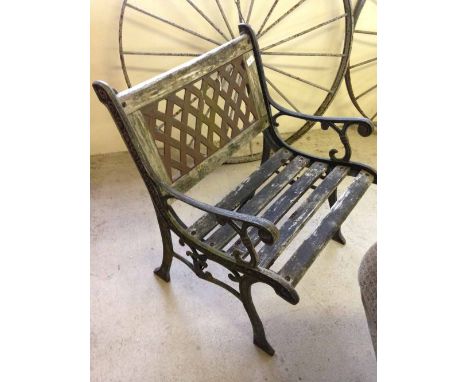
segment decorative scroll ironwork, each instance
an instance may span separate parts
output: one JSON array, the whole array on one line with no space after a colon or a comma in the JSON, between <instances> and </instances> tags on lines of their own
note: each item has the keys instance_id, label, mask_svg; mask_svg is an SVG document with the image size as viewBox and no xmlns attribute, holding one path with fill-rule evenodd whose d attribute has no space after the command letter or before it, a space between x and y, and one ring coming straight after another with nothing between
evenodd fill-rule
<instances>
[{"instance_id":1,"label":"decorative scroll ironwork","mask_svg":"<svg viewBox=\"0 0 468 382\"><path fill-rule=\"evenodd\" d=\"M255 267L258 265L259 259L256 249L249 236L247 231L250 225L243 223L239 227L235 222L231 220L227 220L227 222L234 230L239 236L242 243L248 252L249 260L247 261L243 259L248 255L236 248L232 253L235 258L238 262L246 264L250 266ZM220 224L225 224L222 220Z\"/></svg>"},{"instance_id":2,"label":"decorative scroll ironwork","mask_svg":"<svg viewBox=\"0 0 468 382\"><path fill-rule=\"evenodd\" d=\"M345 152L343 156L339 158L335 155L339 152L336 148L329 150L329 155L332 160L343 161L347 162L351 159L352 151L347 134L349 128L356 123L343 123L342 127L338 127L336 123L330 122L326 122L321 122L321 127L323 130L327 130L330 128L337 132L341 142L344 146ZM361 136L365 137L370 135L372 131L371 129L365 129L359 125L358 130Z\"/></svg>"},{"instance_id":3,"label":"decorative scroll ironwork","mask_svg":"<svg viewBox=\"0 0 468 382\"><path fill-rule=\"evenodd\" d=\"M228 291L238 298L241 299L240 292L235 289L230 285L216 277L210 272L205 269L208 267L208 256L201 253L192 245L188 245L190 250L186 251L186 255L190 257L193 263L191 263L178 254L174 253L174 256L178 258L183 262L200 278L204 280L208 281L221 287ZM230 269L227 269L229 272L227 276L231 281L238 283L241 281L242 277L238 271Z\"/></svg>"},{"instance_id":4,"label":"decorative scroll ironwork","mask_svg":"<svg viewBox=\"0 0 468 382\"><path fill-rule=\"evenodd\" d=\"M297 304L300 300L293 283L281 274L258 264L258 255L248 234L249 228L255 228L261 241L270 245L281 235L271 220L237 210L237 201L222 206L214 206L198 201L175 189L150 171L151 166L148 160L145 143L152 141L148 135L141 137L135 134L135 127L125 112L121 99L110 86L98 80L93 86L99 98L108 108L129 150L146 185L156 211L163 242L163 263L154 273L166 281L170 280L169 273L173 256L185 263L198 277L222 287L241 300L252 324L255 344L271 355L274 351L266 339L262 323L255 309L251 295L251 285L257 282L264 283L272 287L279 296L292 304ZM285 149L291 151L291 155L281 158L286 161L294 156L301 156L311 162L318 161L338 167L334 160L340 161L349 160L351 153L346 135L350 125L359 124L358 132L365 137L372 132L372 123L361 118L333 118L312 116L294 112L283 108L272 101L268 93L258 46L253 30L248 25L243 25L241 30L249 35L252 42L256 66L264 96L263 101L268 113L269 126L274 126L278 117L284 115L322 124L323 129L331 128L339 134L341 141L345 146L345 155L341 158L336 158L337 151L330 151L332 160L314 157L291 148L271 127L265 130L265 143L264 148L267 152ZM229 224L240 237L242 243L247 250L247 254L239 252L234 258L220 248L203 241L206 234L198 236L183 223L169 203L169 199L174 199L214 216L220 224ZM350 162L345 165L347 172L352 176L359 176L356 192L364 192L364 186L368 186L372 180L376 182L376 172L362 164ZM216 277L208 270L209 260L228 270L227 278L231 281L238 284L239 290ZM339 215L333 215L323 229L332 228L323 234L323 240L328 240L327 235L332 233L331 229L340 224L349 210L342 210ZM174 252L172 242L172 233L180 237L182 247L188 246L185 257ZM220 92L224 86L224 80L215 73L211 73L216 77L211 79ZM190 110L192 100L190 93L182 98ZM169 114L171 122L177 121L172 108ZM274 107L280 112L272 117L270 106ZM318 243L315 249L320 251L326 241ZM273 167L269 175L263 174L267 178L280 167ZM356 202L360 199L353 196L349 200ZM232 86L240 86L237 78ZM165 122L164 133L166 134L167 120L163 118ZM229 76L236 72L229 69ZM166 138L175 139L170 133ZM227 109L226 116L232 118ZM245 195L238 202L245 200ZM324 201L328 195L323 194ZM253 191L249 190L247 197ZM352 208L350 202L347 208ZM185 114L180 113L181 119ZM249 255L251 259L245 260ZM325 179L319 187L325 183Z\"/></svg>"},{"instance_id":5,"label":"decorative scroll ironwork","mask_svg":"<svg viewBox=\"0 0 468 382\"><path fill-rule=\"evenodd\" d=\"M329 120L321 120L320 123L322 130L327 130L330 128L337 133L344 149L344 153L341 157L337 157L339 150L335 148L329 150L329 156L331 160L335 161L350 162L352 151L348 136L347 134L350 127L356 125L358 126L357 131L363 137L367 137L371 135L373 129L371 124L359 122L360 121L346 120L345 122ZM282 116L289 115L295 117L301 118L301 114L292 112L284 113L282 111L273 116L273 119L275 126L279 126L277 119Z\"/></svg>"}]
</instances>

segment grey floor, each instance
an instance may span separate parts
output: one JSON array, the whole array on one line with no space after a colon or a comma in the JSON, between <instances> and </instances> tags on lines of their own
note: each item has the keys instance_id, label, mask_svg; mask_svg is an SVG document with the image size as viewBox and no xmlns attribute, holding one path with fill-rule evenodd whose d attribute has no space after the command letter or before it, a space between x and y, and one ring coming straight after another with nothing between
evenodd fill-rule
<instances>
[{"instance_id":1,"label":"grey floor","mask_svg":"<svg viewBox=\"0 0 468 382\"><path fill-rule=\"evenodd\" d=\"M348 242L345 247L331 241L297 287L301 300L297 306L290 305L275 294L269 287L257 284L253 288L254 300L265 325L269 341L276 350L275 357L268 356L253 345L250 323L240 302L223 289L195 277L187 267L176 260L171 270L171 284L154 277L152 271L160 263L162 250L157 223L150 199L133 163L126 152L92 157L91 202L91 381L376 381L376 363L361 301L357 277L359 263L366 250L376 241L376 186L372 186L342 227ZM214 203L256 168L258 163L223 166L210 175L188 193L195 198ZM353 159L376 166L376 136L365 139L352 135ZM201 214L177 204L178 211L189 224ZM315 145L328 143L318 136L310 136L302 145L313 150ZM300 241L312 230L313 220L292 244Z\"/></svg>"}]
</instances>

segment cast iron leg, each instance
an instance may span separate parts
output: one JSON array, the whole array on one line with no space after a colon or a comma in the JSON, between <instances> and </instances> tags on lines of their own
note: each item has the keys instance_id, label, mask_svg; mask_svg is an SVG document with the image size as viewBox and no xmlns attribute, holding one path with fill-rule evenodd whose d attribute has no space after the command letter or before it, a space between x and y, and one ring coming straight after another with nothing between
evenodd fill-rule
<instances>
[{"instance_id":1,"label":"cast iron leg","mask_svg":"<svg viewBox=\"0 0 468 382\"><path fill-rule=\"evenodd\" d=\"M161 266L155 269L153 273L168 283L170 280L170 268L172 263L173 255L173 248L170 230L164 220L158 216L158 221L160 229L163 246L163 258Z\"/></svg>"},{"instance_id":2,"label":"cast iron leg","mask_svg":"<svg viewBox=\"0 0 468 382\"><path fill-rule=\"evenodd\" d=\"M346 240L343 235L341 231L341 226L339 229L332 238L335 241L343 245L347 244L346 243ZM329 197L328 199L330 207L332 207L335 203L337 200L337 190L335 189Z\"/></svg>"},{"instance_id":3,"label":"cast iron leg","mask_svg":"<svg viewBox=\"0 0 468 382\"><path fill-rule=\"evenodd\" d=\"M252 325L253 331L253 340L254 344L263 350L268 354L272 356L275 351L268 342L266 338L264 328L261 320L256 310L252 299L251 292L252 281L244 276L239 283L239 287L241 296L241 300L248 315Z\"/></svg>"},{"instance_id":4,"label":"cast iron leg","mask_svg":"<svg viewBox=\"0 0 468 382\"><path fill-rule=\"evenodd\" d=\"M266 137L267 136L263 135L263 148L262 153L261 164L262 164L268 160L270 156L271 152L271 150Z\"/></svg>"}]
</instances>

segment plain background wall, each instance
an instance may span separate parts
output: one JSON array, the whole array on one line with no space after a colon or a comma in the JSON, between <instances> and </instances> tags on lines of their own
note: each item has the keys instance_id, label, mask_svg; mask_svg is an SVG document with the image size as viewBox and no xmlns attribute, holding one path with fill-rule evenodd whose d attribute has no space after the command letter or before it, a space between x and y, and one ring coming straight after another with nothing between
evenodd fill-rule
<instances>
[{"instance_id":1,"label":"plain background wall","mask_svg":"<svg viewBox=\"0 0 468 382\"><path fill-rule=\"evenodd\" d=\"M106 81L119 91L127 88L122 72L118 51L118 30L121 0L91 0L91 82L97 79ZM124 26L124 48L145 51L180 51L203 52L213 48L213 44L198 39L167 25L127 8ZM343 13L341 0L307 0L296 12L264 36L261 46L272 43ZM90 85L91 119L91 155L127 150L106 109L98 100ZM183 0L133 0L133 4L167 19L178 21L186 27L197 31L217 40L221 37ZM331 84L334 71L338 66L338 60L327 58L307 58L295 57L288 59L268 56L263 60L318 84ZM340 52L343 36L344 22L338 21L321 30L301 37L272 50ZM324 97L323 92L286 77L267 71L267 75L293 102L302 111L313 113ZM141 81L190 59L186 57L180 58L128 56L127 60L132 84ZM351 60L355 63L374 56L376 51L375 36L355 35ZM343 82L333 102L327 110L326 115L359 116L350 101ZM375 84L376 64L353 71L353 83L357 94ZM359 29L376 29L376 0L368 0L358 24ZM218 10L214 7L215 1L197 0L197 4L206 11L224 33L228 34ZM259 24L270 7L273 0L257 0L252 14L251 25ZM237 34L235 14L234 1L222 1L233 30ZM296 1L279 2L267 25L291 7ZM375 110L376 92L362 99L371 110ZM249 2L241 1L246 11Z\"/></svg>"}]
</instances>

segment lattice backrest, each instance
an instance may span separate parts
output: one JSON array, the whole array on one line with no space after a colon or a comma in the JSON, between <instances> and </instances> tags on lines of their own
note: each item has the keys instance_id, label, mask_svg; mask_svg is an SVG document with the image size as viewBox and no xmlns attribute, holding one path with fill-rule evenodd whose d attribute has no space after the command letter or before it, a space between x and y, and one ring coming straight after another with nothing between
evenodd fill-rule
<instances>
[{"instance_id":1,"label":"lattice backrest","mask_svg":"<svg viewBox=\"0 0 468 382\"><path fill-rule=\"evenodd\" d=\"M165 169L166 174L159 174L162 179L173 184L177 189L186 190L228 159L236 150L249 141L267 126L267 114L262 95L251 44L247 36L243 35L181 66L117 95L134 129L139 130L146 129L147 133L138 135L152 142L144 142L145 151L150 146L155 150L162 165L157 167Z\"/></svg>"}]
</instances>

